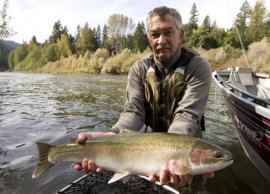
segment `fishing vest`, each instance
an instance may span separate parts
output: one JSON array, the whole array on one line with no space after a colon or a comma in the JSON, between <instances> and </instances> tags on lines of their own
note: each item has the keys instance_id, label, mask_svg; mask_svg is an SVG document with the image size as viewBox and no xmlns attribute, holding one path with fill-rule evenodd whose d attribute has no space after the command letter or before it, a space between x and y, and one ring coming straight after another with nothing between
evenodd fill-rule
<instances>
[{"instance_id":1,"label":"fishing vest","mask_svg":"<svg viewBox=\"0 0 270 194\"><path fill-rule=\"evenodd\" d=\"M186 85L185 80L184 82L185 67L191 59L195 54L186 50L187 49L182 48L180 57L178 61L172 66L172 72L166 78L162 79L161 74L156 66L153 61L153 57L149 59L150 64L149 65L144 82L145 96L145 103L146 113L145 124L150 127L157 132L167 132L171 123L173 119L173 115L178 103L182 98Z\"/></svg>"}]
</instances>

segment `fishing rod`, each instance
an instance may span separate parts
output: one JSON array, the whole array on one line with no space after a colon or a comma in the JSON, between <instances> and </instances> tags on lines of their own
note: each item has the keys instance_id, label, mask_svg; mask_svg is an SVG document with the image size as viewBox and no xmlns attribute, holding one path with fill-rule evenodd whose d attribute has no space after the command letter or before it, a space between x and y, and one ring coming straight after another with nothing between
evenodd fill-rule
<instances>
[{"instance_id":1,"label":"fishing rod","mask_svg":"<svg viewBox=\"0 0 270 194\"><path fill-rule=\"evenodd\" d=\"M233 21L233 26L235 27L237 35L239 39L241 50L243 54L244 59L247 66L248 67L250 67L247 57L244 45L242 39L241 34L240 36L239 30L236 24L236 20L232 12L232 10L228 1L229 0L226 0L226 3L229 11L232 17L234 22Z\"/></svg>"}]
</instances>

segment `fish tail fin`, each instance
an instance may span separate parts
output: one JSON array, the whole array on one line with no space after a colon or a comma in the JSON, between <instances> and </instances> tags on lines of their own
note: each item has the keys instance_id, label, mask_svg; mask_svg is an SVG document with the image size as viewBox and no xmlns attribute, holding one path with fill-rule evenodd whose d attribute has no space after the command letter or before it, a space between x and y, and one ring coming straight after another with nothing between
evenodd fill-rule
<instances>
[{"instance_id":1,"label":"fish tail fin","mask_svg":"<svg viewBox=\"0 0 270 194\"><path fill-rule=\"evenodd\" d=\"M52 145L51 145L41 142L36 142L38 148L39 156L39 161L38 161L35 169L32 176L33 179L39 176L49 169L51 167L54 165L53 163L49 162L48 157L49 150L53 147L56 147Z\"/></svg>"}]
</instances>

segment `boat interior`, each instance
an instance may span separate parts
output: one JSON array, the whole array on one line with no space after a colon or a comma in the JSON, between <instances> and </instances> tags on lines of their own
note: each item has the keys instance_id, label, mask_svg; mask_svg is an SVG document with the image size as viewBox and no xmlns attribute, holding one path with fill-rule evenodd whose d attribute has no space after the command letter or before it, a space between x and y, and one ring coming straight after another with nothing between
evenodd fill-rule
<instances>
[{"instance_id":1,"label":"boat interior","mask_svg":"<svg viewBox=\"0 0 270 194\"><path fill-rule=\"evenodd\" d=\"M255 97L267 102L268 105L270 105L270 79L269 74L255 73L253 72L251 67L236 67L234 68L230 68L225 71L219 71L218 74L222 79L228 83L229 83L235 87L236 91L234 91L235 93L239 92L239 95L242 95L242 91L243 92L250 94Z\"/></svg>"}]
</instances>

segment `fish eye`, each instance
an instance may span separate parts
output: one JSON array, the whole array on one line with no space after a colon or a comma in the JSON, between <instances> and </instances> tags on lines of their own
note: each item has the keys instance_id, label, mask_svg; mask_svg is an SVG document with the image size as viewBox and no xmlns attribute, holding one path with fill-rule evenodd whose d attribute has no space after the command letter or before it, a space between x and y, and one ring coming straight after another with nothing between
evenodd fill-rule
<instances>
[{"instance_id":1,"label":"fish eye","mask_svg":"<svg viewBox=\"0 0 270 194\"><path fill-rule=\"evenodd\" d=\"M220 152L216 152L214 155L215 158L220 158L224 157L224 154Z\"/></svg>"}]
</instances>

